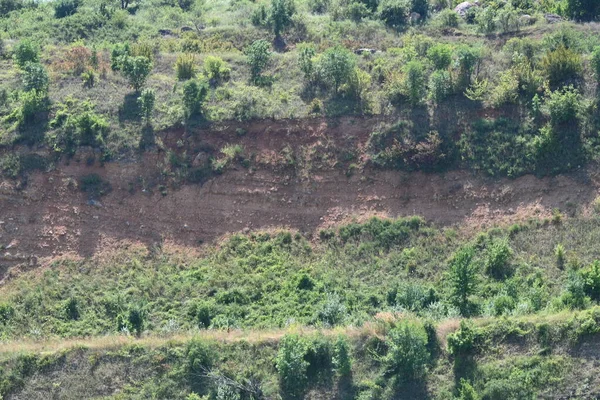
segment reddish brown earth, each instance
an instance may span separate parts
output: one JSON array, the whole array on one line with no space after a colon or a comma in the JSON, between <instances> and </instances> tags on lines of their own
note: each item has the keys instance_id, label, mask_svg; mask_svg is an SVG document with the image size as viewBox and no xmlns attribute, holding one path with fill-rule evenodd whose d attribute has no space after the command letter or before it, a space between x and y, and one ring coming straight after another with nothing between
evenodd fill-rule
<instances>
[{"instance_id":1,"label":"reddish brown earth","mask_svg":"<svg viewBox=\"0 0 600 400\"><path fill-rule=\"evenodd\" d=\"M514 180L477 177L461 170L442 174L409 173L365 168L347 176L345 164L337 161L335 154L341 148L362 147L373 128L374 121L345 119L341 124L328 127L324 121L288 122L264 122L247 127L248 131L243 137L235 134L236 125L189 135L182 131L163 135L164 149L193 154L200 148L219 148L228 143L240 143L253 161L248 169L237 164L202 184L174 184L172 178L162 191L157 188L165 165L165 150L153 150L133 160L87 165L82 154L69 164L59 164L53 171L31 174L24 189L15 181L5 180L0 185L0 280L14 264L36 265L38 257L54 257L69 253L81 256L89 256L119 240L140 241L150 246L168 242L189 246L196 246L230 232L278 227L288 227L310 234L321 227L375 214L390 216L418 215L442 225L478 226L548 216L554 207L566 212L576 205L587 205L596 197L599 184L596 171L581 171L575 174L541 179L528 175ZM77 187L79 177L96 172L113 186L110 193L93 201ZM290 146L296 156L296 166L282 167L282 148Z\"/></svg>"}]
</instances>

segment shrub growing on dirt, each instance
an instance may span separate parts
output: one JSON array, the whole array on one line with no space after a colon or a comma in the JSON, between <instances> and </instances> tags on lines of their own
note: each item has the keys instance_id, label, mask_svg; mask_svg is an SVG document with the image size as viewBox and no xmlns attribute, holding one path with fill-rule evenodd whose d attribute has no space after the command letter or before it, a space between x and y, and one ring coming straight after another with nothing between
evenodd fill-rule
<instances>
[{"instance_id":1,"label":"shrub growing on dirt","mask_svg":"<svg viewBox=\"0 0 600 400\"><path fill-rule=\"evenodd\" d=\"M40 50L38 44L28 39L24 39L19 42L15 47L13 51L13 56L16 64L21 68L25 66L27 62L31 62L35 63L39 62L39 54Z\"/></svg>"},{"instance_id":2,"label":"shrub growing on dirt","mask_svg":"<svg viewBox=\"0 0 600 400\"><path fill-rule=\"evenodd\" d=\"M196 72L195 61L195 56L192 54L181 54L177 57L175 66L176 76L179 81L183 81L191 79L195 76Z\"/></svg>"},{"instance_id":3,"label":"shrub growing on dirt","mask_svg":"<svg viewBox=\"0 0 600 400\"><path fill-rule=\"evenodd\" d=\"M276 38L280 37L281 33L289 27L292 23L292 17L295 12L295 6L293 0L272 0L271 5L270 13L269 17L272 28Z\"/></svg>"},{"instance_id":4,"label":"shrub growing on dirt","mask_svg":"<svg viewBox=\"0 0 600 400\"><path fill-rule=\"evenodd\" d=\"M345 48L340 46L336 46L328 49L320 56L318 68L319 68L319 74L324 83L333 89L334 94L337 94L341 85L348 82L354 70L356 62L353 54Z\"/></svg>"},{"instance_id":5,"label":"shrub growing on dirt","mask_svg":"<svg viewBox=\"0 0 600 400\"><path fill-rule=\"evenodd\" d=\"M450 65L452 61L452 49L450 45L444 44L437 44L427 49L427 57L430 61L436 70L443 70L447 69Z\"/></svg>"},{"instance_id":6,"label":"shrub growing on dirt","mask_svg":"<svg viewBox=\"0 0 600 400\"><path fill-rule=\"evenodd\" d=\"M478 269L474 259L474 250L471 246L459 250L455 253L450 263L450 268L448 277L450 288L450 297L453 304L458 308L463 316L468 316L474 312L474 306L470 297L476 293L478 280L477 275Z\"/></svg>"},{"instance_id":7,"label":"shrub growing on dirt","mask_svg":"<svg viewBox=\"0 0 600 400\"><path fill-rule=\"evenodd\" d=\"M230 77L231 69L225 61L219 57L215 56L207 56L204 60L204 73L205 75L213 85L220 83L229 79Z\"/></svg>"},{"instance_id":8,"label":"shrub growing on dirt","mask_svg":"<svg viewBox=\"0 0 600 400\"><path fill-rule=\"evenodd\" d=\"M151 60L143 56L132 57L131 55L123 59L121 66L121 71L128 80L132 88L137 92L142 88L151 72L153 67Z\"/></svg>"},{"instance_id":9,"label":"shrub growing on dirt","mask_svg":"<svg viewBox=\"0 0 600 400\"><path fill-rule=\"evenodd\" d=\"M142 115L147 124L151 119L152 113L154 109L156 97L156 92L152 89L144 89L141 93L137 100L139 104Z\"/></svg>"},{"instance_id":10,"label":"shrub growing on dirt","mask_svg":"<svg viewBox=\"0 0 600 400\"><path fill-rule=\"evenodd\" d=\"M286 398L293 399L301 399L306 388L307 378L307 370L309 363L305 360L306 350L306 345L298 335L287 335L281 340L278 353L276 360L276 366L279 376L281 389Z\"/></svg>"},{"instance_id":11,"label":"shrub growing on dirt","mask_svg":"<svg viewBox=\"0 0 600 400\"><path fill-rule=\"evenodd\" d=\"M250 67L251 76L254 83L259 83L262 72L269 64L271 58L270 45L267 41L261 39L254 42L244 50L247 57L247 61Z\"/></svg>"},{"instance_id":12,"label":"shrub growing on dirt","mask_svg":"<svg viewBox=\"0 0 600 400\"><path fill-rule=\"evenodd\" d=\"M38 63L31 62L27 62L23 67L22 78L23 86L26 91L30 91L34 90L40 93L44 93L48 91L49 79L48 75L44 66Z\"/></svg>"},{"instance_id":13,"label":"shrub growing on dirt","mask_svg":"<svg viewBox=\"0 0 600 400\"><path fill-rule=\"evenodd\" d=\"M578 81L582 75L583 68L581 56L571 49L561 46L555 50L548 52L541 61L541 67L549 81L552 87L557 87L564 84Z\"/></svg>"},{"instance_id":14,"label":"shrub growing on dirt","mask_svg":"<svg viewBox=\"0 0 600 400\"><path fill-rule=\"evenodd\" d=\"M397 377L402 383L417 383L423 379L430 356L427 349L427 335L423 327L415 322L409 321L401 321L399 325L391 330L386 341L389 347L388 352L384 358L383 362L386 368L386 375L390 377Z\"/></svg>"},{"instance_id":15,"label":"shrub growing on dirt","mask_svg":"<svg viewBox=\"0 0 600 400\"><path fill-rule=\"evenodd\" d=\"M403 30L408 26L409 20L409 15L411 8L411 2L408 0L382 0L379 5L378 10L379 19L380 19L388 26L397 30Z\"/></svg>"},{"instance_id":16,"label":"shrub growing on dirt","mask_svg":"<svg viewBox=\"0 0 600 400\"><path fill-rule=\"evenodd\" d=\"M488 246L485 259L484 266L486 273L496 279L505 279L511 272L509 261L512 255L512 251L506 239L492 241Z\"/></svg>"},{"instance_id":17,"label":"shrub growing on dirt","mask_svg":"<svg viewBox=\"0 0 600 400\"><path fill-rule=\"evenodd\" d=\"M208 85L205 81L195 80L190 80L184 84L183 91L183 102L187 118L200 115L202 114L202 106L205 99L208 94Z\"/></svg>"},{"instance_id":18,"label":"shrub growing on dirt","mask_svg":"<svg viewBox=\"0 0 600 400\"><path fill-rule=\"evenodd\" d=\"M341 376L347 376L351 374L352 362L350 354L350 348L347 340L343 335L339 335L336 340L334 347L333 364L338 375Z\"/></svg>"}]
</instances>

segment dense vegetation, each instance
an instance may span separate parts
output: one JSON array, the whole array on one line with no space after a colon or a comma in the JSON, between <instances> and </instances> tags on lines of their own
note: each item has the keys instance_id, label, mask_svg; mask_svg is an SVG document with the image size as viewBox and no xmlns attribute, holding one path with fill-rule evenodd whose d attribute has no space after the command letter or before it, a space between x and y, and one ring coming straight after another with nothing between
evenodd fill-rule
<instances>
[{"instance_id":1,"label":"dense vegetation","mask_svg":"<svg viewBox=\"0 0 600 400\"><path fill-rule=\"evenodd\" d=\"M330 398L351 399L528 399L542 396L596 398L600 395L594 344L600 329L600 255L593 246L600 238L598 198L584 216L574 203L568 219L557 209L551 217L477 232L463 227L438 227L418 217L357 221L308 235L287 231L233 233L220 241L195 250L129 245L83 259L60 258L47 267L18 272L0 285L0 399L92 398L213 400ZM457 1L435 0L119 0L57 0L49 2L0 0L0 174L14 180L33 170L46 170L81 153L91 155L85 163L106 162L150 149L166 150L160 176L182 183L201 183L232 165L250 167L257 160L235 141L247 133L240 127L219 151L207 147L198 161L180 140L171 148L161 140L171 130L199 139L205 128L230 121L249 124L252 120L314 118L332 123L344 116L374 121L362 144L344 137L353 148L336 148L328 165L352 174L364 167L432 172L463 168L493 176L545 175L574 170L599 159L600 30L590 22L600 19L600 7L592 0L486 0L454 12ZM112 189L98 174L83 175L77 184L93 201ZM26 350L48 340L67 342L86 337L90 345L45 353ZM287 146L282 157L286 171L303 168L298 151ZM113 337L127 338L128 345L110 345ZM169 195L161 180L160 193ZM318 156L330 157L327 147Z\"/></svg>"},{"instance_id":2,"label":"dense vegetation","mask_svg":"<svg viewBox=\"0 0 600 400\"><path fill-rule=\"evenodd\" d=\"M242 121L265 118L301 118L313 116L384 115L389 123L383 130L374 126L368 161L380 167L429 170L463 167L494 175L547 174L573 169L598 158L597 82L600 77L600 40L594 26L555 21L561 16L582 22L598 18L598 8L582 1L485 1L458 15L445 0L324 0L294 1L290 0L214 2L192 1L124 1L117 3L95 0L40 3L17 0L4 0L0 9L0 145L8 149L18 143L48 145L52 158L72 156L79 146L98 147L106 160L161 142L154 140L155 133L182 125L192 133L204 124L233 119ZM8 161L5 156L1 163L6 173Z\"/></svg>"}]
</instances>

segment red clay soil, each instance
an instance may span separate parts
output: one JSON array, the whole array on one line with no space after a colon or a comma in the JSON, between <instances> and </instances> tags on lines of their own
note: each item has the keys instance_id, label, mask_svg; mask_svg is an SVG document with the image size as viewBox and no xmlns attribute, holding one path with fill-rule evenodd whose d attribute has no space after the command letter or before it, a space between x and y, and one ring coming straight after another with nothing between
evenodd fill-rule
<instances>
[{"instance_id":1,"label":"red clay soil","mask_svg":"<svg viewBox=\"0 0 600 400\"><path fill-rule=\"evenodd\" d=\"M189 246L197 246L230 232L286 227L310 234L321 228L346 220L374 215L396 216L419 215L440 225L480 226L546 216L555 208L567 211L577 205L587 206L597 195L597 173L588 171L544 179L528 176L512 180L477 177L461 170L442 174L411 173L364 168L348 176L345 167L331 155L340 148L362 147L373 128L373 121L347 119L332 127L321 121L289 122L264 122L245 127L248 131L240 137L235 125L189 135L182 131L163 135L163 151L153 150L134 160L88 165L81 155L69 164L61 164L49 172L31 174L25 187L20 189L15 181L7 180L0 183L0 244L3 248L0 257L0 280L15 264L36 265L39 257L53 257L69 254L87 257L120 240L140 241L150 246L168 242ZM156 181L165 167L165 148L180 152L210 147L217 149L228 143L240 143L253 160L249 168L235 166L201 184L168 185L160 191L156 185L146 190L144 182ZM112 192L93 201L77 187L79 177L95 172L112 185ZM295 167L281 167L282 151L288 145L298 157Z\"/></svg>"}]
</instances>

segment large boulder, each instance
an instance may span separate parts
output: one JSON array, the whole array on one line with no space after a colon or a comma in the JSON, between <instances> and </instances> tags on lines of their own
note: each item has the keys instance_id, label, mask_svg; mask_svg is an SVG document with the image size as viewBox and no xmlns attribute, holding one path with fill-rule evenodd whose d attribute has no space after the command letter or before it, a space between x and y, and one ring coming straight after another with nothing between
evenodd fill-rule
<instances>
[{"instance_id":1,"label":"large boulder","mask_svg":"<svg viewBox=\"0 0 600 400\"><path fill-rule=\"evenodd\" d=\"M479 5L478 1L472 2L468 1L464 1L456 6L454 9L454 11L464 18L466 15L467 11L473 7L475 7Z\"/></svg>"},{"instance_id":2,"label":"large boulder","mask_svg":"<svg viewBox=\"0 0 600 400\"><path fill-rule=\"evenodd\" d=\"M557 23L561 21L562 21L562 19L559 15L551 13L548 13L544 15L544 17L549 24Z\"/></svg>"}]
</instances>

